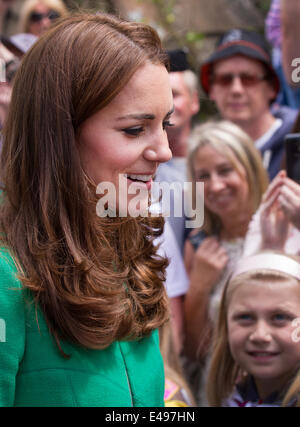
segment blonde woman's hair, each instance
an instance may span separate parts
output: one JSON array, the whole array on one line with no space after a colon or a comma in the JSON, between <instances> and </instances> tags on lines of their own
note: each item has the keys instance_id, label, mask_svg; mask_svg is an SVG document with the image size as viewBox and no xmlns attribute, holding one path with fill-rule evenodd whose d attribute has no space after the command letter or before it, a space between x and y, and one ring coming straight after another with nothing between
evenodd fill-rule
<instances>
[{"instance_id":1,"label":"blonde woman's hair","mask_svg":"<svg viewBox=\"0 0 300 427\"><path fill-rule=\"evenodd\" d=\"M32 13L37 5L42 4L52 10L56 12L62 17L66 16L68 15L68 11L63 1L61 0L26 0L23 5L20 14L20 32L29 33L30 17L31 13Z\"/></svg>"},{"instance_id":2,"label":"blonde woman's hair","mask_svg":"<svg viewBox=\"0 0 300 427\"><path fill-rule=\"evenodd\" d=\"M236 276L233 280L229 280L224 290L219 312L218 320L215 326L212 347L212 353L207 380L207 399L210 406L217 407L222 406L225 399L229 397L239 379L244 378L243 373L232 356L229 345L227 319L228 308L233 295L236 289L240 286L246 283L249 285L259 283L287 285L295 282L299 284L297 279L287 274L277 271L275 266L274 270L263 269L250 271ZM295 400L295 406L300 407L300 369L282 399L282 406L288 406L291 401ZM300 258L297 256L283 254L299 262Z\"/></svg>"},{"instance_id":3,"label":"blonde woman's hair","mask_svg":"<svg viewBox=\"0 0 300 427\"><path fill-rule=\"evenodd\" d=\"M251 139L241 128L229 121L220 121L218 122L213 121L200 125L196 126L193 131L189 143L188 168L189 179L192 183L193 191L193 202L195 206L196 177L194 167L194 162L195 156L200 149L206 146L210 146L228 158L237 172L242 174L245 170L249 187L249 193L252 203L252 214L256 211L261 201L263 194L267 188L269 181L268 176L263 164L260 152L256 148L254 143ZM208 235L220 233L221 223L220 218L205 207L205 220L203 230Z\"/></svg>"}]
</instances>

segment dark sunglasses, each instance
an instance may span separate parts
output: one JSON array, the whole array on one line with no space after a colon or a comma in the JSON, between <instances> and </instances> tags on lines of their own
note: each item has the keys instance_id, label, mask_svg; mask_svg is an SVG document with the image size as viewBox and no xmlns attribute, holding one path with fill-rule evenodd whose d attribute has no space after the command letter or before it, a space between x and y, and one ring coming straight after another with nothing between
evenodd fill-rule
<instances>
[{"instance_id":1,"label":"dark sunglasses","mask_svg":"<svg viewBox=\"0 0 300 427\"><path fill-rule=\"evenodd\" d=\"M32 12L30 16L30 21L33 22L39 22L43 20L44 18L48 18L50 20L54 20L60 17L60 14L54 11L49 11L48 13L42 14L44 13Z\"/></svg>"},{"instance_id":2,"label":"dark sunglasses","mask_svg":"<svg viewBox=\"0 0 300 427\"><path fill-rule=\"evenodd\" d=\"M212 83L219 85L223 87L227 87L231 86L235 78L237 77L240 79L241 83L244 87L251 87L256 85L260 82L264 80L267 80L268 76L267 75L263 75L261 76L253 74L247 73L241 73L237 74L231 73L225 73L223 74L216 74L212 76Z\"/></svg>"}]
</instances>

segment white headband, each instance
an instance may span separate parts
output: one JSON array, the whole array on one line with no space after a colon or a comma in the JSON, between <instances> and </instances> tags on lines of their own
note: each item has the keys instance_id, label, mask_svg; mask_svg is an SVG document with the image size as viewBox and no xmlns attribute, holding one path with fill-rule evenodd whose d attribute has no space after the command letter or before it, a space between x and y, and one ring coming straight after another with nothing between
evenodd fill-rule
<instances>
[{"instance_id":1,"label":"white headband","mask_svg":"<svg viewBox=\"0 0 300 427\"><path fill-rule=\"evenodd\" d=\"M272 253L262 253L241 259L238 263L230 279L232 279L239 275L250 271L259 270L271 270L281 272L289 275L294 277L300 281L300 263L295 260L283 255L276 254Z\"/></svg>"}]
</instances>

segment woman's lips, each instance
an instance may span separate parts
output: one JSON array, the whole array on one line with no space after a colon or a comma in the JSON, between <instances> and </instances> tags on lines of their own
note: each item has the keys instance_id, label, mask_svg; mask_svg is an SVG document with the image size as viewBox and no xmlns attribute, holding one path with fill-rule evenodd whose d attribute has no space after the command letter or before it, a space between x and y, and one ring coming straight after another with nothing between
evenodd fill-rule
<instances>
[{"instance_id":1,"label":"woman's lips","mask_svg":"<svg viewBox=\"0 0 300 427\"><path fill-rule=\"evenodd\" d=\"M208 197L208 201L216 206L224 207L231 203L233 199L233 195L228 193L227 194L221 195L220 196L212 195Z\"/></svg>"}]
</instances>

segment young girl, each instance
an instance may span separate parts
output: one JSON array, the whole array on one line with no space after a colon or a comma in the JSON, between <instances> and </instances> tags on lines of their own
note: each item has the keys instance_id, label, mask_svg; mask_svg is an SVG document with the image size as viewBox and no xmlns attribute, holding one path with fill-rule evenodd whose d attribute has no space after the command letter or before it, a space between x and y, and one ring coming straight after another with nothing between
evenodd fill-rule
<instances>
[{"instance_id":1,"label":"young girl","mask_svg":"<svg viewBox=\"0 0 300 427\"><path fill-rule=\"evenodd\" d=\"M218 323L215 331L213 351L207 385L208 401L211 406L231 406L235 407L254 406L300 406L300 346L298 335L300 312L300 267L299 258L288 256L282 253L262 252L255 255L241 260L238 264L223 294Z\"/></svg>"}]
</instances>

